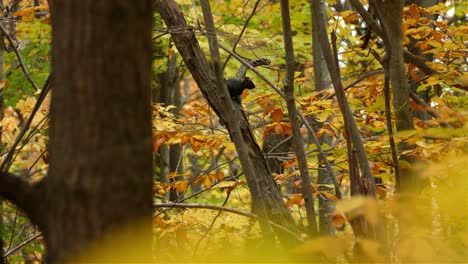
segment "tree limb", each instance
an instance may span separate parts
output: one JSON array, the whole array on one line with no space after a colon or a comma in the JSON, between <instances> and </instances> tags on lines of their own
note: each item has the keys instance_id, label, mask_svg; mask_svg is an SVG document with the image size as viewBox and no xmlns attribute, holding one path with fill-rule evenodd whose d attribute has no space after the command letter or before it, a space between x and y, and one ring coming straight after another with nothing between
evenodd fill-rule
<instances>
[{"instance_id":1,"label":"tree limb","mask_svg":"<svg viewBox=\"0 0 468 264\"><path fill-rule=\"evenodd\" d=\"M17 245L13 248L7 252L5 253L3 257L5 258L11 255L29 243L42 236L42 233L38 233L28 238L22 242Z\"/></svg>"},{"instance_id":2,"label":"tree limb","mask_svg":"<svg viewBox=\"0 0 468 264\"><path fill-rule=\"evenodd\" d=\"M375 19L373 19L371 15L365 9L359 0L350 0L351 4L360 15L368 27L380 37L384 39L384 33L381 27L379 27ZM405 60L409 61L421 70L427 75L431 75L441 73L427 65L424 59L417 58L416 56L407 50L403 50Z\"/></svg>"},{"instance_id":3,"label":"tree limb","mask_svg":"<svg viewBox=\"0 0 468 264\"><path fill-rule=\"evenodd\" d=\"M335 187L335 193L338 198L341 198L341 192L339 189L339 185L335 175L332 167L326 156L325 152L322 150L321 145L316 135L315 131L307 119L302 113L301 111L297 110L299 115L301 119L312 134L312 139L316 145L317 150L324 161L328 172L331 176ZM278 94L284 99L286 98L283 92L271 81L258 71L255 67L235 53L226 47L219 43L219 47L226 51L258 76L264 81Z\"/></svg>"},{"instance_id":4,"label":"tree limb","mask_svg":"<svg viewBox=\"0 0 468 264\"><path fill-rule=\"evenodd\" d=\"M154 203L152 207L159 208L185 208L204 209L224 211L240 215L254 219L258 220L258 216L252 213L236 209L213 205L197 204L175 203ZM299 242L305 242L302 238L292 231L274 222L269 221L272 226L283 231Z\"/></svg>"},{"instance_id":5,"label":"tree limb","mask_svg":"<svg viewBox=\"0 0 468 264\"><path fill-rule=\"evenodd\" d=\"M35 206L37 202L35 198L35 189L33 185L28 182L23 178L17 175L8 172L0 171L0 197L8 200L19 208L25 212L32 218L35 216L36 211Z\"/></svg>"},{"instance_id":6,"label":"tree limb","mask_svg":"<svg viewBox=\"0 0 468 264\"><path fill-rule=\"evenodd\" d=\"M29 118L16 138L7 155L4 159L2 163L0 165L0 171L6 171L10 168L9 167L13 161L12 158L16 149L16 148L21 141L24 136L26 132L29 128L35 115L39 109L39 108L44 100L48 92L51 88L52 77L52 73L47 79L42 90L41 91L30 115Z\"/></svg>"},{"instance_id":7,"label":"tree limb","mask_svg":"<svg viewBox=\"0 0 468 264\"><path fill-rule=\"evenodd\" d=\"M26 67L23 59L21 54L18 49L13 40L1 22L0 24L0 29L5 37L6 37L8 41L13 48L16 55L19 61L20 65L21 68L25 75L27 79L36 91L40 90L39 89L38 85L35 83Z\"/></svg>"}]
</instances>

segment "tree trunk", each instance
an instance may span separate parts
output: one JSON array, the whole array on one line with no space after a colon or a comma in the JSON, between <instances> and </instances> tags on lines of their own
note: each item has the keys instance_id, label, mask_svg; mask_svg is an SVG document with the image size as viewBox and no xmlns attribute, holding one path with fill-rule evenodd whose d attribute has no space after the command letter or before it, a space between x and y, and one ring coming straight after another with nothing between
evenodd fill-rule
<instances>
[{"instance_id":1,"label":"tree trunk","mask_svg":"<svg viewBox=\"0 0 468 264\"><path fill-rule=\"evenodd\" d=\"M318 91L322 91L330 87L330 81L327 67L319 41L319 32L312 24L312 50L313 56L314 82L315 89ZM321 235L334 234L334 229L331 223L334 207L334 201L320 195L318 196L319 206L318 204L319 212L319 232ZM324 160L318 154L317 156L319 161L318 178L318 191L332 192L332 188L325 186L332 183L332 177L322 164L324 164ZM319 139L321 144L326 144L331 145L332 143L330 137L325 134ZM318 131L323 125L317 122L311 122L315 131ZM321 1L321 13L326 14L325 2Z\"/></svg>"},{"instance_id":2,"label":"tree trunk","mask_svg":"<svg viewBox=\"0 0 468 264\"><path fill-rule=\"evenodd\" d=\"M301 183L301 191L307 216L308 224L307 233L312 237L317 236L318 232L313 197L311 190L311 180L309 174L307 162L303 146L303 139L301 134L294 95L294 66L295 62L290 19L289 4L289 0L280 0L284 41L286 56L286 78L284 81L284 89L288 112L289 117L293 133L292 138L293 145L300 170Z\"/></svg>"},{"instance_id":3,"label":"tree trunk","mask_svg":"<svg viewBox=\"0 0 468 264\"><path fill-rule=\"evenodd\" d=\"M3 234L2 230L4 229L3 226L4 225L3 220L3 201L0 197L0 264L4 264L5 263L5 259L3 258L4 252L3 248L4 248ZM4 77L4 46L0 44L0 81L3 81ZM4 97L4 93L3 90L0 94L0 122L3 118L3 111ZM1 142L2 133L3 129L0 125L0 141L1 149L3 149L3 145ZM0 39L3 40L3 35L0 31ZM0 4L3 8L3 0L0 0Z\"/></svg>"},{"instance_id":4,"label":"tree trunk","mask_svg":"<svg viewBox=\"0 0 468 264\"><path fill-rule=\"evenodd\" d=\"M56 75L51 105L50 142L50 164L48 177L43 181L43 208L39 223L47 243L49 262L61 263L92 241L102 239L107 232L114 232L137 219L141 220L148 235L136 238L145 240L144 250L151 251L151 224L152 178L150 89L152 8L151 1L118 1L104 0L97 2L90 0L60 1L50 1L53 18L52 68ZM115 249L113 258L119 259L123 253Z\"/></svg>"},{"instance_id":5,"label":"tree trunk","mask_svg":"<svg viewBox=\"0 0 468 264\"><path fill-rule=\"evenodd\" d=\"M234 114L231 105L225 103L227 93L222 95L216 84L216 78L213 71L210 67L205 56L201 50L194 33L187 25L184 18L177 5L174 1L162 0L156 0L156 9L161 15L169 29L175 28L184 30L180 32L173 31L172 36L176 45L194 79L212 108L227 127L230 134L233 138L238 138L233 136L234 127L229 127L229 123L224 121L230 119L231 114L240 118L241 142L237 142L236 149L240 146L246 150L248 157L239 154L240 158L245 159L242 163L243 167L246 162L255 162L252 175L246 175L247 182L249 186L254 203L265 204L267 214L270 219L283 226L295 231L296 227L292 217L290 213L285 206L281 194L269 172L263 154L251 132L246 115L240 111L240 107L234 107ZM290 238L289 234L283 234L285 239Z\"/></svg>"},{"instance_id":6,"label":"tree trunk","mask_svg":"<svg viewBox=\"0 0 468 264\"><path fill-rule=\"evenodd\" d=\"M413 124L412 115L410 111L409 96L409 92L410 90L406 76L403 52L403 30L402 26L403 4L403 0L397 0L393 1L384 1L377 4L385 21L385 26L391 46L390 69L390 77L392 86L394 110L397 119L396 126L398 131L413 129Z\"/></svg>"}]
</instances>

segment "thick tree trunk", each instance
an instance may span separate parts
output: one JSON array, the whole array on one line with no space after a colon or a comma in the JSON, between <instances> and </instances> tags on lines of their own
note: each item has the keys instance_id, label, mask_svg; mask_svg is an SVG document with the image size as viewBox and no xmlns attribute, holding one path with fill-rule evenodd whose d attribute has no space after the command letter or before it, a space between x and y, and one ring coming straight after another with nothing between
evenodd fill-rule
<instances>
[{"instance_id":1,"label":"thick tree trunk","mask_svg":"<svg viewBox=\"0 0 468 264\"><path fill-rule=\"evenodd\" d=\"M0 197L0 264L1 264L5 263L5 259L3 257L4 253L3 246L4 248L3 235L3 231L2 233L4 223L3 222L3 201ZM0 45L0 81L3 81L4 77L4 49L3 45ZM0 122L3 118L3 111L4 95L3 90L0 94ZM0 126L0 140L1 142L2 132L3 130ZM3 8L3 0L0 0L0 4ZM0 39L3 39L3 35L4 34L0 33ZM3 146L1 146L2 148L3 150Z\"/></svg>"},{"instance_id":2,"label":"thick tree trunk","mask_svg":"<svg viewBox=\"0 0 468 264\"><path fill-rule=\"evenodd\" d=\"M49 174L42 184L43 190L43 214L39 223L47 243L49 262L59 263L75 254L91 241L102 239L106 233L115 231L139 218L146 227L147 236L135 238L146 240L145 250L151 251L150 229L152 192L151 120L150 101L151 37L152 15L151 1L119 1L103 0L98 2L90 0L58 1L50 1L53 20L52 68L56 75L51 107L50 142L50 161ZM123 257L120 249L114 249L115 258Z\"/></svg>"}]
</instances>

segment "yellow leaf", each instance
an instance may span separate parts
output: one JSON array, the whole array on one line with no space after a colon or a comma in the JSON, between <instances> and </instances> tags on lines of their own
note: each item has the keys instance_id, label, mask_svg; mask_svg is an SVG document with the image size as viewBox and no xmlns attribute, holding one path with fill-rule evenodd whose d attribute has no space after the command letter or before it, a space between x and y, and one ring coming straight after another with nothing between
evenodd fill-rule
<instances>
[{"instance_id":1,"label":"yellow leaf","mask_svg":"<svg viewBox=\"0 0 468 264\"><path fill-rule=\"evenodd\" d=\"M213 182L213 180L210 176L209 178L209 175L206 175L206 177L205 175L202 183L205 189L206 189L210 188Z\"/></svg>"},{"instance_id":2,"label":"yellow leaf","mask_svg":"<svg viewBox=\"0 0 468 264\"><path fill-rule=\"evenodd\" d=\"M307 258L307 261L310 261L310 256L315 253L319 253L323 254L326 258L332 259L342 255L346 253L350 248L352 244L352 240L348 238L340 237L335 237L325 236L327 237L322 237L308 241L301 245L297 247L294 251L296 253ZM321 263L325 262L322 259Z\"/></svg>"},{"instance_id":3,"label":"yellow leaf","mask_svg":"<svg viewBox=\"0 0 468 264\"><path fill-rule=\"evenodd\" d=\"M379 128L386 128L386 126L385 122L377 120L373 122L373 126Z\"/></svg>"},{"instance_id":4,"label":"yellow leaf","mask_svg":"<svg viewBox=\"0 0 468 264\"><path fill-rule=\"evenodd\" d=\"M177 176L178 175L177 172L172 172L170 173L169 173L166 175L168 179L169 178L173 178Z\"/></svg>"},{"instance_id":5,"label":"yellow leaf","mask_svg":"<svg viewBox=\"0 0 468 264\"><path fill-rule=\"evenodd\" d=\"M355 218L359 216L364 216L369 223L375 226L379 221L379 212L377 203L375 199L368 197L359 196L355 196L348 200L341 200L337 202L336 207L336 211L340 213L344 213L350 220Z\"/></svg>"},{"instance_id":6,"label":"yellow leaf","mask_svg":"<svg viewBox=\"0 0 468 264\"><path fill-rule=\"evenodd\" d=\"M174 188L180 193L185 192L186 188L187 189L189 181L187 180L183 180L185 181L178 181L174 182Z\"/></svg>"}]
</instances>

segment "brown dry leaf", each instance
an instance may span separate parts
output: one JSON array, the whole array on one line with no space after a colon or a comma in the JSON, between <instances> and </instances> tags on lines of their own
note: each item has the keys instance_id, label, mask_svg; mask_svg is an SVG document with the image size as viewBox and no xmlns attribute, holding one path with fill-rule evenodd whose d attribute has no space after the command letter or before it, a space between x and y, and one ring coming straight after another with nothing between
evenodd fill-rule
<instances>
[{"instance_id":1,"label":"brown dry leaf","mask_svg":"<svg viewBox=\"0 0 468 264\"><path fill-rule=\"evenodd\" d=\"M302 194L295 194L293 197L286 202L285 206L288 208L293 205L295 204L299 206L303 205L304 203L304 201L302 197Z\"/></svg>"},{"instance_id":2,"label":"brown dry leaf","mask_svg":"<svg viewBox=\"0 0 468 264\"><path fill-rule=\"evenodd\" d=\"M224 173L222 171L218 171L220 172L217 172L214 176L215 179L219 181L223 180L224 178Z\"/></svg>"},{"instance_id":3,"label":"brown dry leaf","mask_svg":"<svg viewBox=\"0 0 468 264\"><path fill-rule=\"evenodd\" d=\"M272 113L271 115L274 122L280 122L283 117L284 114L281 108L275 108Z\"/></svg>"}]
</instances>

